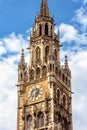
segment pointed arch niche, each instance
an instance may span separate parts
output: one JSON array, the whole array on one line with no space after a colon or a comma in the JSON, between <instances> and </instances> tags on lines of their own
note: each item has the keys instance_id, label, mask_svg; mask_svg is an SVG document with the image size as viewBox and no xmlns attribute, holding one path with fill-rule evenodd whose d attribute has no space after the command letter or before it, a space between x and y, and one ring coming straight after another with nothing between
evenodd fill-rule
<instances>
[{"instance_id":1,"label":"pointed arch niche","mask_svg":"<svg viewBox=\"0 0 87 130\"><path fill-rule=\"evenodd\" d=\"M45 62L47 63L49 52L49 46L46 46L45 49Z\"/></svg>"},{"instance_id":2,"label":"pointed arch niche","mask_svg":"<svg viewBox=\"0 0 87 130\"><path fill-rule=\"evenodd\" d=\"M62 100L62 104L66 109L66 96L67 95L63 94Z\"/></svg>"},{"instance_id":3,"label":"pointed arch niche","mask_svg":"<svg viewBox=\"0 0 87 130\"><path fill-rule=\"evenodd\" d=\"M43 112L39 112L38 117L38 128L44 127L44 113Z\"/></svg>"},{"instance_id":4,"label":"pointed arch niche","mask_svg":"<svg viewBox=\"0 0 87 130\"><path fill-rule=\"evenodd\" d=\"M47 73L47 68L48 67L44 66L42 68L42 77L46 77Z\"/></svg>"},{"instance_id":5,"label":"pointed arch niche","mask_svg":"<svg viewBox=\"0 0 87 130\"><path fill-rule=\"evenodd\" d=\"M60 95L60 91L61 90L57 89L57 97L56 95L58 103L60 104L61 94Z\"/></svg>"},{"instance_id":6,"label":"pointed arch niche","mask_svg":"<svg viewBox=\"0 0 87 130\"><path fill-rule=\"evenodd\" d=\"M34 72L33 68L30 72L30 81L33 80L34 80Z\"/></svg>"},{"instance_id":7,"label":"pointed arch niche","mask_svg":"<svg viewBox=\"0 0 87 130\"><path fill-rule=\"evenodd\" d=\"M57 51L56 48L54 54L55 52L55 60L57 60Z\"/></svg>"},{"instance_id":8,"label":"pointed arch niche","mask_svg":"<svg viewBox=\"0 0 87 130\"><path fill-rule=\"evenodd\" d=\"M33 122L32 117L30 114L27 118L27 130L33 130L33 125L32 122L33 124L32 120Z\"/></svg>"},{"instance_id":9,"label":"pointed arch niche","mask_svg":"<svg viewBox=\"0 0 87 130\"><path fill-rule=\"evenodd\" d=\"M36 50L36 61L41 59L41 51L40 47L37 47Z\"/></svg>"},{"instance_id":10,"label":"pointed arch niche","mask_svg":"<svg viewBox=\"0 0 87 130\"><path fill-rule=\"evenodd\" d=\"M36 79L39 79L40 77L40 70L39 66L36 70Z\"/></svg>"}]
</instances>

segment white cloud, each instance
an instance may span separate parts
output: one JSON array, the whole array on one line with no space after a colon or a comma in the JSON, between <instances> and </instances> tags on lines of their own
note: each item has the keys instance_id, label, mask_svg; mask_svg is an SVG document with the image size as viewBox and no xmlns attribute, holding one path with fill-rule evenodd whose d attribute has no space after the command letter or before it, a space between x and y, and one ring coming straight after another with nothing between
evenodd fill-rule
<instances>
[{"instance_id":1,"label":"white cloud","mask_svg":"<svg viewBox=\"0 0 87 130\"><path fill-rule=\"evenodd\" d=\"M4 47L0 45L0 56L6 53L6 51Z\"/></svg>"},{"instance_id":2,"label":"white cloud","mask_svg":"<svg viewBox=\"0 0 87 130\"><path fill-rule=\"evenodd\" d=\"M76 87L74 87L74 90L78 91L78 88L80 92L81 89L85 90L86 86L87 78L86 80L87 66L87 60L86 59L87 55L87 51L83 51L85 50L78 52L78 53L71 56L71 61L70 62L71 68L73 72L72 78L73 77L72 79L74 84L73 85L75 84ZM82 93L84 92L83 90ZM77 83L77 87L76 85Z\"/></svg>"},{"instance_id":3,"label":"white cloud","mask_svg":"<svg viewBox=\"0 0 87 130\"><path fill-rule=\"evenodd\" d=\"M83 3L86 4L87 4L87 0L83 0Z\"/></svg>"},{"instance_id":4,"label":"white cloud","mask_svg":"<svg viewBox=\"0 0 87 130\"><path fill-rule=\"evenodd\" d=\"M72 76L72 91L74 92L73 97L73 128L74 126L73 130L87 130L87 116L86 118L87 112L87 75L86 77L87 73L87 50L83 51L85 50L79 50L79 48L77 53L70 52L70 50L66 49L68 50L61 50L61 57L64 57L65 54L68 54L69 60L69 65L71 70Z\"/></svg>"},{"instance_id":5,"label":"white cloud","mask_svg":"<svg viewBox=\"0 0 87 130\"><path fill-rule=\"evenodd\" d=\"M74 121L73 119L74 124L73 127L74 125L74 130L83 130L81 129L86 130L87 130L87 116L86 118L87 110L87 96L81 95L81 93L79 94L75 94L73 104L73 111Z\"/></svg>"},{"instance_id":6,"label":"white cloud","mask_svg":"<svg viewBox=\"0 0 87 130\"><path fill-rule=\"evenodd\" d=\"M24 39L22 35L20 34L16 36L16 35L17 34L13 33L11 34L7 37L5 37L2 41L5 45L7 50L10 51L15 52L13 51L18 52L20 51L18 50L22 50L20 49L24 48L26 49L28 47L28 41ZM25 44L26 42L27 44Z\"/></svg>"},{"instance_id":7,"label":"white cloud","mask_svg":"<svg viewBox=\"0 0 87 130\"><path fill-rule=\"evenodd\" d=\"M78 31L76 30L74 26L62 23L61 25L60 23L59 29L61 33L61 42L64 42L69 41L67 42L75 41L77 38Z\"/></svg>"},{"instance_id":8,"label":"white cloud","mask_svg":"<svg viewBox=\"0 0 87 130\"><path fill-rule=\"evenodd\" d=\"M73 118L74 126L74 130L83 130L81 129L86 130L87 128L87 117L85 116L87 113L87 93L86 88L87 90L86 86L87 88L87 75L86 77L87 71L87 51L86 51L82 50L84 51L79 51L78 53L71 56L70 61L70 67L72 71L72 87L74 92L73 99Z\"/></svg>"},{"instance_id":9,"label":"white cloud","mask_svg":"<svg viewBox=\"0 0 87 130\"><path fill-rule=\"evenodd\" d=\"M75 45L75 48L78 48L78 46L83 45L87 45L87 33L86 32L82 33L81 33L72 25L67 24L63 23L61 23L59 27L61 39L60 38L61 42L61 43L65 44L63 43L67 44L66 43L71 45L71 42L74 42L76 44L72 46L74 47ZM57 26L56 29L57 31Z\"/></svg>"},{"instance_id":10,"label":"white cloud","mask_svg":"<svg viewBox=\"0 0 87 130\"><path fill-rule=\"evenodd\" d=\"M0 76L1 74L0 81L0 129L4 129L6 130L11 129L15 130L16 128L15 124L16 122L16 111L15 111L17 107L16 107L17 105L17 101L16 103L17 98L16 89L15 82L16 84L16 76L17 78L16 72L15 74L17 68L16 66L11 64L11 65L7 63L3 62L0 62Z\"/></svg>"},{"instance_id":11,"label":"white cloud","mask_svg":"<svg viewBox=\"0 0 87 130\"><path fill-rule=\"evenodd\" d=\"M7 85L3 86L2 85L2 89L0 86L0 94L1 92L0 99L0 129L3 129L8 130L8 129L12 130L10 129L15 130L16 128L16 124L15 126L16 122L17 117L16 119L17 112L15 111L17 108L17 101L16 103L17 98L16 93L16 88L15 90L14 86L8 87L8 85L6 86ZM11 88L12 87L14 88Z\"/></svg>"},{"instance_id":12,"label":"white cloud","mask_svg":"<svg viewBox=\"0 0 87 130\"><path fill-rule=\"evenodd\" d=\"M82 7L77 10L76 9L75 16L73 19L75 21L80 24L81 24L82 28L82 29L86 30L87 28L87 7L86 6L82 6ZM80 27L80 26L79 25L79 27Z\"/></svg>"},{"instance_id":13,"label":"white cloud","mask_svg":"<svg viewBox=\"0 0 87 130\"><path fill-rule=\"evenodd\" d=\"M0 79L0 129L6 130L10 129L8 130L16 130L17 124L16 126L17 120L17 89L15 85L17 84L17 65L14 63L19 62L21 53L20 53L22 48L26 49L28 46L28 41L26 39L25 40L21 34L19 35L15 35L17 34L13 33L8 36L4 38L0 39L0 52L1 50L0 54L4 54L8 55L6 57L1 55L0 59L1 58L3 60L0 60L0 76L1 74ZM28 57L28 51L26 51L26 57ZM11 52L16 52L18 53L11 54Z\"/></svg>"}]
</instances>

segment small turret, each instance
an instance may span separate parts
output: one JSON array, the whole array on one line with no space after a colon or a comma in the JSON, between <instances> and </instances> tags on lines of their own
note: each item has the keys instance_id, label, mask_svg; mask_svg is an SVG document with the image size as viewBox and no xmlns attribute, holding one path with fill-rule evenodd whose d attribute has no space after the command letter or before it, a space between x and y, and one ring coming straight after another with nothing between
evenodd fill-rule
<instances>
[{"instance_id":1,"label":"small turret","mask_svg":"<svg viewBox=\"0 0 87 130\"><path fill-rule=\"evenodd\" d=\"M23 64L25 63L24 54L24 49L22 49L21 58L21 59L20 63Z\"/></svg>"},{"instance_id":2,"label":"small turret","mask_svg":"<svg viewBox=\"0 0 87 130\"><path fill-rule=\"evenodd\" d=\"M20 62L18 66L18 83L21 84L22 84L28 79L27 74L27 64L25 62L24 53L24 49L22 49L21 57Z\"/></svg>"},{"instance_id":3,"label":"small turret","mask_svg":"<svg viewBox=\"0 0 87 130\"><path fill-rule=\"evenodd\" d=\"M68 64L67 55L65 55L65 69L68 70L69 68Z\"/></svg>"}]
</instances>

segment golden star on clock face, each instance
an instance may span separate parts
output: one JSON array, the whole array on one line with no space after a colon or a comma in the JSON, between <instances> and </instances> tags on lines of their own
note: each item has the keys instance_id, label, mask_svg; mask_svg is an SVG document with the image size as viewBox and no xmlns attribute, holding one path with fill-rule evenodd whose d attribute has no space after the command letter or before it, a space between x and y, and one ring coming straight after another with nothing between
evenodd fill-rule
<instances>
[{"instance_id":1,"label":"golden star on clock face","mask_svg":"<svg viewBox=\"0 0 87 130\"><path fill-rule=\"evenodd\" d=\"M29 93L28 94L29 100L33 101L38 100L41 96L43 92L43 87L39 85L35 85L31 87Z\"/></svg>"}]
</instances>

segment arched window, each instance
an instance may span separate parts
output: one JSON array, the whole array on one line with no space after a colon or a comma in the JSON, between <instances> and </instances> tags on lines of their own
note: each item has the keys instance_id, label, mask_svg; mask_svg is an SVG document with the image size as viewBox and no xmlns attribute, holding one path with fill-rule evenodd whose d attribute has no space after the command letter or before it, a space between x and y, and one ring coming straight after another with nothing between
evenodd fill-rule
<instances>
[{"instance_id":1,"label":"arched window","mask_svg":"<svg viewBox=\"0 0 87 130\"><path fill-rule=\"evenodd\" d=\"M27 130L33 130L32 117L30 114L27 119Z\"/></svg>"},{"instance_id":2,"label":"arched window","mask_svg":"<svg viewBox=\"0 0 87 130\"><path fill-rule=\"evenodd\" d=\"M66 106L66 96L64 94L62 100L62 104L65 108Z\"/></svg>"},{"instance_id":3,"label":"arched window","mask_svg":"<svg viewBox=\"0 0 87 130\"><path fill-rule=\"evenodd\" d=\"M34 71L33 68L30 72L30 80L34 80Z\"/></svg>"},{"instance_id":4,"label":"arched window","mask_svg":"<svg viewBox=\"0 0 87 130\"><path fill-rule=\"evenodd\" d=\"M52 64L50 64L50 71L52 71Z\"/></svg>"},{"instance_id":5,"label":"arched window","mask_svg":"<svg viewBox=\"0 0 87 130\"><path fill-rule=\"evenodd\" d=\"M38 128L44 127L44 115L41 111L38 116Z\"/></svg>"},{"instance_id":6,"label":"arched window","mask_svg":"<svg viewBox=\"0 0 87 130\"><path fill-rule=\"evenodd\" d=\"M47 67L45 66L43 66L42 71L42 77L45 77L47 74Z\"/></svg>"},{"instance_id":7,"label":"arched window","mask_svg":"<svg viewBox=\"0 0 87 130\"><path fill-rule=\"evenodd\" d=\"M39 47L37 47L36 52L36 60L40 60L41 58L41 51Z\"/></svg>"},{"instance_id":8,"label":"arched window","mask_svg":"<svg viewBox=\"0 0 87 130\"><path fill-rule=\"evenodd\" d=\"M40 77L40 68L37 68L36 71L36 79L39 79Z\"/></svg>"},{"instance_id":9,"label":"arched window","mask_svg":"<svg viewBox=\"0 0 87 130\"><path fill-rule=\"evenodd\" d=\"M39 28L39 36L43 35L42 34L42 27L40 23Z\"/></svg>"},{"instance_id":10,"label":"arched window","mask_svg":"<svg viewBox=\"0 0 87 130\"><path fill-rule=\"evenodd\" d=\"M46 46L45 49L45 61L46 63L48 58L49 52L49 46Z\"/></svg>"},{"instance_id":11,"label":"arched window","mask_svg":"<svg viewBox=\"0 0 87 130\"><path fill-rule=\"evenodd\" d=\"M59 104L60 102L60 90L58 88L57 93L57 100Z\"/></svg>"},{"instance_id":12,"label":"arched window","mask_svg":"<svg viewBox=\"0 0 87 130\"><path fill-rule=\"evenodd\" d=\"M57 50L55 48L55 60L57 60Z\"/></svg>"},{"instance_id":13,"label":"arched window","mask_svg":"<svg viewBox=\"0 0 87 130\"><path fill-rule=\"evenodd\" d=\"M46 22L45 27L45 35L48 35L48 24Z\"/></svg>"}]
</instances>

